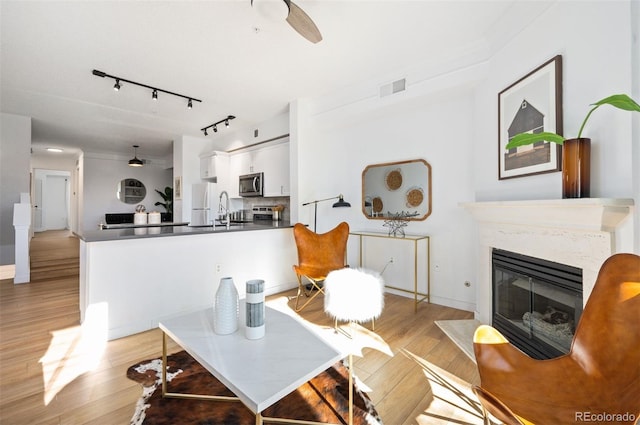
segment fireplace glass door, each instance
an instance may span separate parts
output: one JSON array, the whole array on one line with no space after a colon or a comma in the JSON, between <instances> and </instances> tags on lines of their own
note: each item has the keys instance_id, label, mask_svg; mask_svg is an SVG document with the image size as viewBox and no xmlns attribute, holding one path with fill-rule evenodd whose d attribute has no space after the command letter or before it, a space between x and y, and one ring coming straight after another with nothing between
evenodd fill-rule
<instances>
[{"instance_id":1,"label":"fireplace glass door","mask_svg":"<svg viewBox=\"0 0 640 425\"><path fill-rule=\"evenodd\" d=\"M494 249L493 262L493 280L494 326L506 335L512 343L534 358L551 358L569 352L576 326L582 312L582 299L581 270L572 267Z\"/></svg>"}]
</instances>

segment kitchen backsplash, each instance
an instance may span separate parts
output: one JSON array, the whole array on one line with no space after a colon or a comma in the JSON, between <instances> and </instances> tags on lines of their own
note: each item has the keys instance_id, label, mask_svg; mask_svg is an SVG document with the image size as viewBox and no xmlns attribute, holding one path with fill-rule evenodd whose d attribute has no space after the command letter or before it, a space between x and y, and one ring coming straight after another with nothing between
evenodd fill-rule
<instances>
[{"instance_id":1,"label":"kitchen backsplash","mask_svg":"<svg viewBox=\"0 0 640 425\"><path fill-rule=\"evenodd\" d=\"M250 212L254 206L270 206L283 205L284 209L282 215L282 220L290 221L290 197L273 197L265 198L259 197L261 198L243 198L243 209L248 209Z\"/></svg>"}]
</instances>

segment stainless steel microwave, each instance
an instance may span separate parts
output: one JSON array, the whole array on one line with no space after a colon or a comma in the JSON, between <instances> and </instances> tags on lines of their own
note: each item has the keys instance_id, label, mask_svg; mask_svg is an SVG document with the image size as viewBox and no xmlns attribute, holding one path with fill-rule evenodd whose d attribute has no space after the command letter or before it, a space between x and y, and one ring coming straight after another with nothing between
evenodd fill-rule
<instances>
[{"instance_id":1,"label":"stainless steel microwave","mask_svg":"<svg viewBox=\"0 0 640 425\"><path fill-rule=\"evenodd\" d=\"M243 197L258 197L263 196L263 189L264 185L263 178L263 174L262 172L256 173L244 175L239 176L239 195Z\"/></svg>"}]
</instances>

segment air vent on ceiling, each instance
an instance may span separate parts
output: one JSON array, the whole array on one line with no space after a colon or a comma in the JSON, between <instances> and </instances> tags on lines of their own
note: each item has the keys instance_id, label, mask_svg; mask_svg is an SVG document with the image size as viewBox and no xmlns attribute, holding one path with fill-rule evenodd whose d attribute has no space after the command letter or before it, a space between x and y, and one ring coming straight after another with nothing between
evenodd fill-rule
<instances>
[{"instance_id":1,"label":"air vent on ceiling","mask_svg":"<svg viewBox=\"0 0 640 425\"><path fill-rule=\"evenodd\" d=\"M406 79L404 78L399 80L394 81L391 83L384 85L380 87L380 97L385 97L396 93L401 92L406 90Z\"/></svg>"}]
</instances>

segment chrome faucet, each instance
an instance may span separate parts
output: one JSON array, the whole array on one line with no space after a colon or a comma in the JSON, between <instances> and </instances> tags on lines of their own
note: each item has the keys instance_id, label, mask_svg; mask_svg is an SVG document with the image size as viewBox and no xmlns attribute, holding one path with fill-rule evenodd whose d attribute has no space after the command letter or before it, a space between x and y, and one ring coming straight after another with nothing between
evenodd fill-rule
<instances>
[{"instance_id":1,"label":"chrome faucet","mask_svg":"<svg viewBox=\"0 0 640 425\"><path fill-rule=\"evenodd\" d=\"M226 190L224 190L220 193L219 202L220 202L219 207L220 213L222 209L224 209L225 215L226 225L227 231L230 227L230 223L229 204L229 198L228 194ZM223 208L222 202L222 200L223 194L226 198L225 206Z\"/></svg>"}]
</instances>

